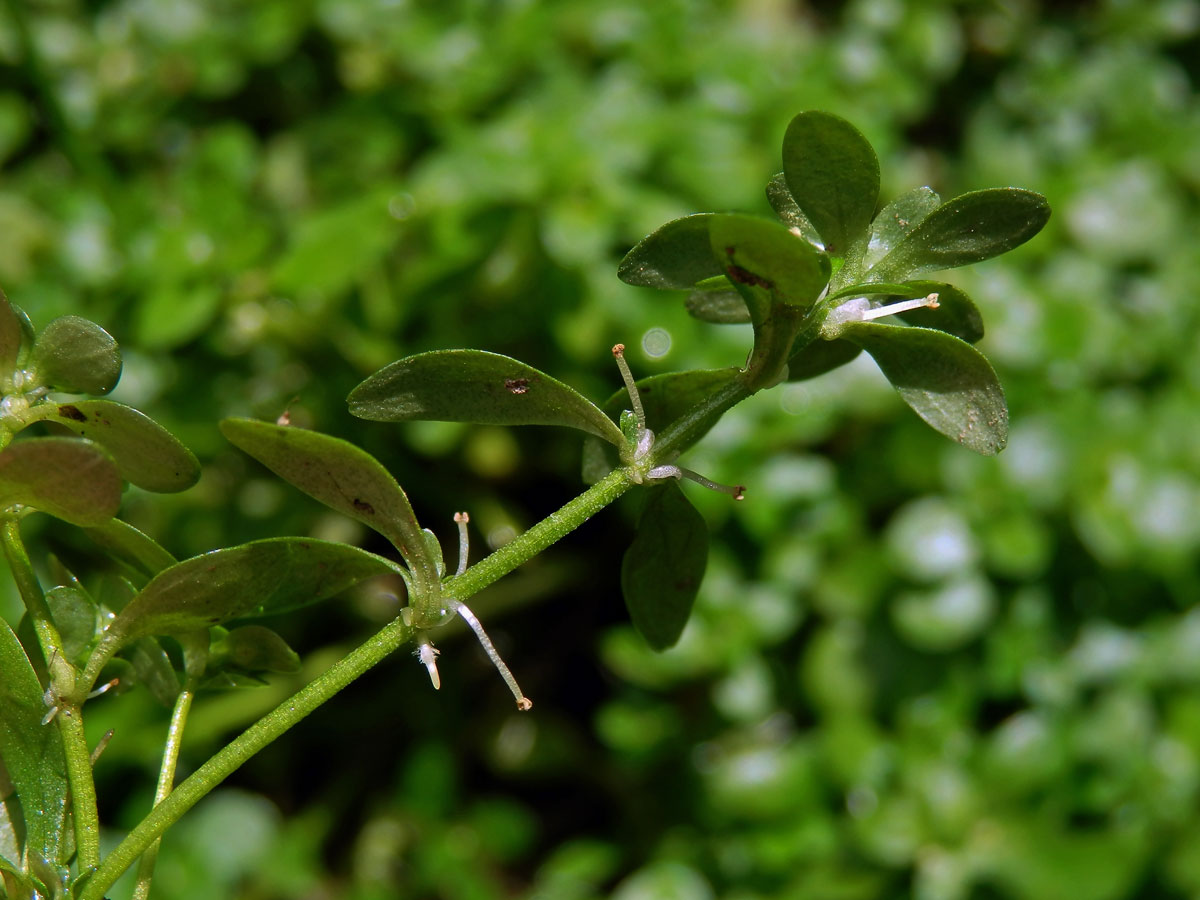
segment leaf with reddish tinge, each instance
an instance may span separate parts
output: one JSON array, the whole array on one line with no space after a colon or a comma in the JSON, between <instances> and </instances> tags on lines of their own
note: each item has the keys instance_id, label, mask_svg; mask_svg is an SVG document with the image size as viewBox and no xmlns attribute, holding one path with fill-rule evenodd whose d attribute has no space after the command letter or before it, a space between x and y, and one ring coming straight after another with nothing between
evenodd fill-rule
<instances>
[{"instance_id":1,"label":"leaf with reddish tinge","mask_svg":"<svg viewBox=\"0 0 1200 900\"><path fill-rule=\"evenodd\" d=\"M122 481L113 460L102 448L88 440L62 437L44 437L16 441L0 452L0 508L18 504L34 508L76 525L85 527L98 525L112 518L120 507Z\"/></svg>"},{"instance_id":2,"label":"leaf with reddish tinge","mask_svg":"<svg viewBox=\"0 0 1200 900\"><path fill-rule=\"evenodd\" d=\"M310 430L247 419L226 419L219 426L228 440L294 486L325 505L376 530L393 543L418 579L437 581L436 566L428 552L422 531L404 491L381 463L365 451L341 439Z\"/></svg>"}]
</instances>

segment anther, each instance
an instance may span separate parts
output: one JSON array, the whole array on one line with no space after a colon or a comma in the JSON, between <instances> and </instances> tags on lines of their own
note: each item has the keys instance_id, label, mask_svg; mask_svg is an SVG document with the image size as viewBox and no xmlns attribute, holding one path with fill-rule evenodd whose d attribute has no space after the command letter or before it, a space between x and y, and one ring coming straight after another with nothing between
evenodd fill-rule
<instances>
[{"instance_id":1,"label":"anther","mask_svg":"<svg viewBox=\"0 0 1200 900\"><path fill-rule=\"evenodd\" d=\"M692 470L683 467L672 465L665 465L652 468L646 474L649 479L656 480L672 477L677 479L686 478L707 488L730 496L737 501L743 500L746 487L742 485L727 485L713 481Z\"/></svg>"}]
</instances>

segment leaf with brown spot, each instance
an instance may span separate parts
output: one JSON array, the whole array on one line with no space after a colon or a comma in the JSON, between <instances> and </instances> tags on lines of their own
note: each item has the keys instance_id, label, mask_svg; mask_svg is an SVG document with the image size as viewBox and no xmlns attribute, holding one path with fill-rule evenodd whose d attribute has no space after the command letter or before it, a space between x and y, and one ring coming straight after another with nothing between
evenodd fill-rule
<instances>
[{"instance_id":1,"label":"leaf with brown spot","mask_svg":"<svg viewBox=\"0 0 1200 900\"><path fill-rule=\"evenodd\" d=\"M476 350L449 350L424 353L402 359L379 370L354 389L347 399L352 415L376 421L436 420L505 425L558 425L577 428L621 447L625 442L618 426L596 406L572 388L542 372L508 356Z\"/></svg>"}]
</instances>

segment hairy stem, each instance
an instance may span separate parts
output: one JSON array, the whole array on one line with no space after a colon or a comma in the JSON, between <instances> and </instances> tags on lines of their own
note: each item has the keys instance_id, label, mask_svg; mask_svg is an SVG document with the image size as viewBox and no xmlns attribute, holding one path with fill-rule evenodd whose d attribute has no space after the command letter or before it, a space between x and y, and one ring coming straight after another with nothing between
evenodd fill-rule
<instances>
[{"instance_id":1,"label":"hairy stem","mask_svg":"<svg viewBox=\"0 0 1200 900\"><path fill-rule=\"evenodd\" d=\"M414 630L397 618L272 711L255 723L182 782L132 831L115 847L90 879L83 885L77 900L103 900L105 893L122 873L160 837L165 830L246 761L411 639Z\"/></svg>"},{"instance_id":2,"label":"hairy stem","mask_svg":"<svg viewBox=\"0 0 1200 900\"><path fill-rule=\"evenodd\" d=\"M230 743L179 785L110 853L93 876L83 883L77 900L101 900L118 877L186 812L242 764L413 637L414 629L397 618ZM446 596L461 602L541 552L609 504L632 486L625 469L617 469L554 513L459 576L446 580Z\"/></svg>"},{"instance_id":3,"label":"hairy stem","mask_svg":"<svg viewBox=\"0 0 1200 900\"><path fill-rule=\"evenodd\" d=\"M176 700L168 730L154 801L156 807L164 801L172 791L182 740L183 732L195 693L195 679L189 678ZM137 871L135 887L132 896L133 900L148 900L161 838L151 844L142 855Z\"/></svg>"},{"instance_id":4,"label":"hairy stem","mask_svg":"<svg viewBox=\"0 0 1200 900\"><path fill-rule=\"evenodd\" d=\"M75 827L76 842L80 871L85 872L99 864L99 821L91 762L82 723L82 699L77 697L76 670L63 655L61 639L51 617L42 588L34 572L20 534L19 520L9 517L0 524L0 538L13 577L31 620L49 670L50 688L54 692L58 713L55 718L62 738Z\"/></svg>"},{"instance_id":5,"label":"hairy stem","mask_svg":"<svg viewBox=\"0 0 1200 900\"><path fill-rule=\"evenodd\" d=\"M578 527L589 518L614 501L632 486L624 468L618 468L586 491L540 522L468 569L464 574L445 580L444 596L449 599L464 601L542 551Z\"/></svg>"}]
</instances>

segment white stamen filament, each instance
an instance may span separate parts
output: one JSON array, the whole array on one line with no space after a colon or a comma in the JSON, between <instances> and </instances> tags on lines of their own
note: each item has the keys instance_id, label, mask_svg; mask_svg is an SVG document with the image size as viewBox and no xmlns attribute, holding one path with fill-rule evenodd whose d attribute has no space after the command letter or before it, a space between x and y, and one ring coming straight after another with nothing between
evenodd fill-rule
<instances>
[{"instance_id":1,"label":"white stamen filament","mask_svg":"<svg viewBox=\"0 0 1200 900\"><path fill-rule=\"evenodd\" d=\"M512 673L502 659L487 635L481 624L469 608L464 604L458 603L456 609L458 613L475 633L480 643L490 659L499 672L515 698L518 709L522 711L528 711L532 706L532 702L523 694Z\"/></svg>"},{"instance_id":2,"label":"white stamen filament","mask_svg":"<svg viewBox=\"0 0 1200 900\"><path fill-rule=\"evenodd\" d=\"M458 563L455 575L460 576L466 571L468 563L469 538L467 526L469 519L468 512L455 512L454 519L458 526L459 536L459 554Z\"/></svg>"},{"instance_id":3,"label":"white stamen filament","mask_svg":"<svg viewBox=\"0 0 1200 900\"><path fill-rule=\"evenodd\" d=\"M937 309L939 305L939 295L935 292L921 298L911 299L864 311L861 315L861 320L866 321L923 308Z\"/></svg>"},{"instance_id":4,"label":"white stamen filament","mask_svg":"<svg viewBox=\"0 0 1200 900\"><path fill-rule=\"evenodd\" d=\"M625 345L618 343L611 349L626 387L638 425L639 431L644 432L646 428L646 419L638 390L635 383L628 365L624 358Z\"/></svg>"}]
</instances>

